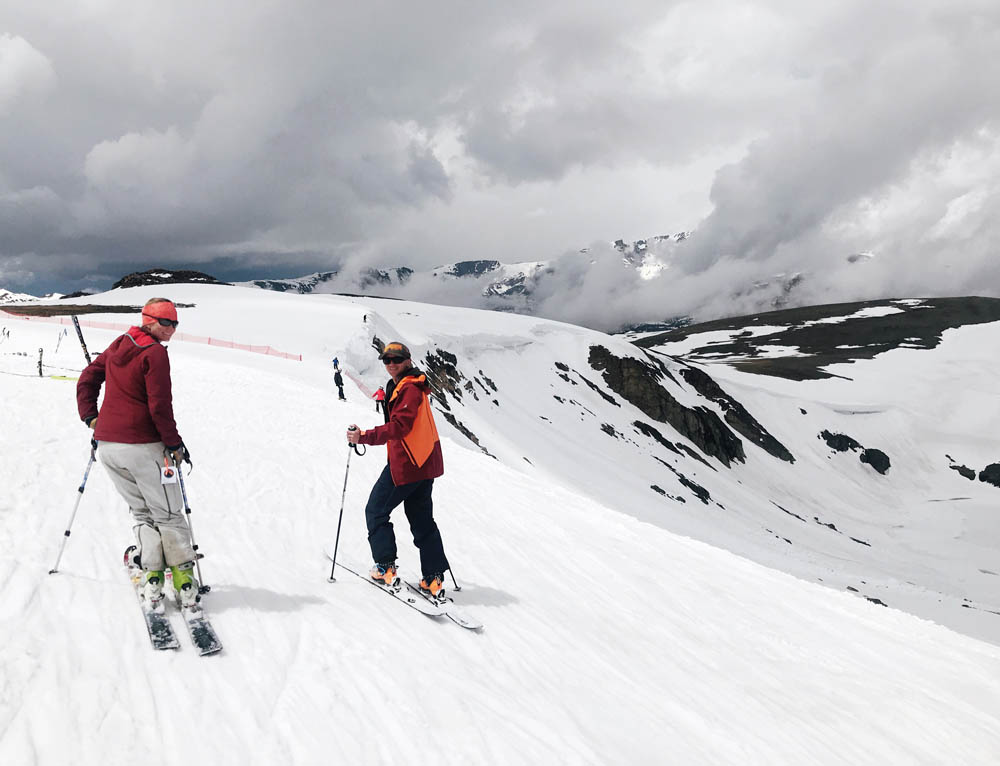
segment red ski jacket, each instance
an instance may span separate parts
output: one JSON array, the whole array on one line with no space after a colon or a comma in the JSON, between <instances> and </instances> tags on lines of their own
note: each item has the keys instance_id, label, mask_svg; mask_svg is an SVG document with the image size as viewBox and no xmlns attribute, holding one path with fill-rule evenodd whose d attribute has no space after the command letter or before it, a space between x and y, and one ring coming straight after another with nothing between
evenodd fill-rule
<instances>
[{"instance_id":1,"label":"red ski jacket","mask_svg":"<svg viewBox=\"0 0 1000 766\"><path fill-rule=\"evenodd\" d=\"M397 486L427 479L433 479L443 474L443 456L427 393L430 387L424 376L415 370L410 370L408 375L400 380L393 389L387 404L389 417L387 424L361 432L359 442L368 445L387 444L388 460L393 483Z\"/></svg>"},{"instance_id":2,"label":"red ski jacket","mask_svg":"<svg viewBox=\"0 0 1000 766\"><path fill-rule=\"evenodd\" d=\"M166 446L175 447L182 443L173 415L169 357L165 347L139 327L134 326L118 338L83 371L77 385L78 412L84 422L98 416L94 437L99 441L140 444L162 441ZM102 384L106 384L104 398L99 412L97 402Z\"/></svg>"}]
</instances>

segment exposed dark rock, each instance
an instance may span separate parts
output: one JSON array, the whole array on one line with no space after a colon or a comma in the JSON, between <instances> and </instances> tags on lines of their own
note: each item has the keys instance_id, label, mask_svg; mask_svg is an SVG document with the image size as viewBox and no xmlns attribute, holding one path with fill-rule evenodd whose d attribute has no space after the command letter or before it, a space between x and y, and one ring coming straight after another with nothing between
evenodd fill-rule
<instances>
[{"instance_id":1,"label":"exposed dark rock","mask_svg":"<svg viewBox=\"0 0 1000 766\"><path fill-rule=\"evenodd\" d=\"M617 407L622 406L614 398L606 393L597 385L578 373L576 373L579 378L606 401L611 404Z\"/></svg>"},{"instance_id":2,"label":"exposed dark rock","mask_svg":"<svg viewBox=\"0 0 1000 766\"><path fill-rule=\"evenodd\" d=\"M866 600L875 604L885 607L888 606L884 602L877 598L873 597L865 596Z\"/></svg>"},{"instance_id":3,"label":"exposed dark rock","mask_svg":"<svg viewBox=\"0 0 1000 766\"><path fill-rule=\"evenodd\" d=\"M861 462L871 465L879 474L885 475L890 467L890 459L883 451L873 448L865 448L860 457Z\"/></svg>"},{"instance_id":4,"label":"exposed dark rock","mask_svg":"<svg viewBox=\"0 0 1000 766\"><path fill-rule=\"evenodd\" d=\"M495 297L529 296L531 291L525 274L520 274L492 283L483 289L483 295Z\"/></svg>"},{"instance_id":5,"label":"exposed dark rock","mask_svg":"<svg viewBox=\"0 0 1000 766\"><path fill-rule=\"evenodd\" d=\"M575 386L579 385L576 381L569 377L569 375L564 372L557 372L557 376L565 382Z\"/></svg>"},{"instance_id":6,"label":"exposed dark rock","mask_svg":"<svg viewBox=\"0 0 1000 766\"><path fill-rule=\"evenodd\" d=\"M495 260L470 260L456 263L442 274L458 277L472 276L477 277L495 270L501 266L500 262Z\"/></svg>"},{"instance_id":7,"label":"exposed dark rock","mask_svg":"<svg viewBox=\"0 0 1000 766\"><path fill-rule=\"evenodd\" d=\"M495 383L488 377L484 374L482 370L479 370L479 374L490 388L496 393L498 389Z\"/></svg>"},{"instance_id":8,"label":"exposed dark rock","mask_svg":"<svg viewBox=\"0 0 1000 766\"><path fill-rule=\"evenodd\" d=\"M263 289L282 292L294 292L302 294L312 293L318 285L331 280L339 273L335 271L316 273L309 278L291 279L271 279L254 280L253 284Z\"/></svg>"},{"instance_id":9,"label":"exposed dark rock","mask_svg":"<svg viewBox=\"0 0 1000 766\"><path fill-rule=\"evenodd\" d=\"M87 297L93 294L93 293L86 291L80 290L61 296L60 299L69 299L81 297Z\"/></svg>"},{"instance_id":10,"label":"exposed dark rock","mask_svg":"<svg viewBox=\"0 0 1000 766\"><path fill-rule=\"evenodd\" d=\"M951 465L950 468L958 472L962 476L967 479L972 480L976 479L976 471L964 465Z\"/></svg>"},{"instance_id":11,"label":"exposed dark rock","mask_svg":"<svg viewBox=\"0 0 1000 766\"><path fill-rule=\"evenodd\" d=\"M378 286L387 286L392 285L393 281L392 273L388 270L377 269L373 268L365 268L359 275L359 287L362 289ZM405 267L401 267L391 270L395 275L397 284L405 284L413 273L412 269Z\"/></svg>"},{"instance_id":12,"label":"exposed dark rock","mask_svg":"<svg viewBox=\"0 0 1000 766\"><path fill-rule=\"evenodd\" d=\"M640 432L648 437L652 438L667 449L680 455L682 454L675 444L665 438L658 430L651 426L640 421L634 421L633 426Z\"/></svg>"},{"instance_id":13,"label":"exposed dark rock","mask_svg":"<svg viewBox=\"0 0 1000 766\"><path fill-rule=\"evenodd\" d=\"M994 463L987 466L979 474L978 480L1000 487L1000 463Z\"/></svg>"},{"instance_id":14,"label":"exposed dark rock","mask_svg":"<svg viewBox=\"0 0 1000 766\"><path fill-rule=\"evenodd\" d=\"M843 434L834 434L824 429L819 436L833 449L840 452L849 451L854 451L862 449L862 445L851 437Z\"/></svg>"},{"instance_id":15,"label":"exposed dark rock","mask_svg":"<svg viewBox=\"0 0 1000 766\"><path fill-rule=\"evenodd\" d=\"M462 402L462 382L466 379L457 366L457 356L441 349L437 349L433 352L428 352L425 356L425 371L429 383L437 401L446 409L451 410L446 398L448 394L454 396L457 401Z\"/></svg>"},{"instance_id":16,"label":"exposed dark rock","mask_svg":"<svg viewBox=\"0 0 1000 766\"><path fill-rule=\"evenodd\" d=\"M604 422L601 426L601 430L605 433L617 439L624 439L623 435L618 432L612 425Z\"/></svg>"},{"instance_id":17,"label":"exposed dark rock","mask_svg":"<svg viewBox=\"0 0 1000 766\"><path fill-rule=\"evenodd\" d=\"M675 468L661 459L654 456L655 459L675 474L680 483L694 493L697 498L707 505L709 505L712 499L708 490L689 479L683 474ZM720 509L723 506L719 505Z\"/></svg>"},{"instance_id":18,"label":"exposed dark rock","mask_svg":"<svg viewBox=\"0 0 1000 766\"><path fill-rule=\"evenodd\" d=\"M859 544L869 547L871 547L870 543L864 541L857 538L851 537L849 535L849 539Z\"/></svg>"},{"instance_id":19,"label":"exposed dark rock","mask_svg":"<svg viewBox=\"0 0 1000 766\"><path fill-rule=\"evenodd\" d=\"M830 529L839 533L839 531L836 526L832 523L827 523L820 521L818 517L814 517L815 522Z\"/></svg>"},{"instance_id":20,"label":"exposed dark rock","mask_svg":"<svg viewBox=\"0 0 1000 766\"><path fill-rule=\"evenodd\" d=\"M686 367L681 370L680 374L698 393L716 403L722 408L726 422L738 433L777 458L793 464L795 459L787 448L775 438L736 400L730 396L703 370L692 367Z\"/></svg>"},{"instance_id":21,"label":"exposed dark rock","mask_svg":"<svg viewBox=\"0 0 1000 766\"><path fill-rule=\"evenodd\" d=\"M874 470L883 475L891 468L889 456L881 450L873 448L864 448L859 442L844 434L835 434L825 430L818 435L833 449L840 452L863 450L860 456L861 462L872 466Z\"/></svg>"},{"instance_id":22,"label":"exposed dark rock","mask_svg":"<svg viewBox=\"0 0 1000 766\"><path fill-rule=\"evenodd\" d=\"M785 513L803 522L808 522L805 518L786 509L773 501L770 502Z\"/></svg>"},{"instance_id":23,"label":"exposed dark rock","mask_svg":"<svg viewBox=\"0 0 1000 766\"><path fill-rule=\"evenodd\" d=\"M669 394L660 382L665 375L657 363L640 361L631 357L619 358L603 347L594 345L590 349L589 362L595 370L602 371L605 383L616 393L656 421L668 424L697 446L705 454L718 459L728 467L732 461L745 462L745 454L742 442L727 428L718 415L705 407L689 408L681 404Z\"/></svg>"},{"instance_id":24,"label":"exposed dark rock","mask_svg":"<svg viewBox=\"0 0 1000 766\"><path fill-rule=\"evenodd\" d=\"M666 496L666 491L654 484L649 487L661 495Z\"/></svg>"},{"instance_id":25,"label":"exposed dark rock","mask_svg":"<svg viewBox=\"0 0 1000 766\"><path fill-rule=\"evenodd\" d=\"M112 289L164 284L194 283L213 284L229 284L218 280L214 277L201 272L188 270L151 269L143 272L136 272L126 275L112 285Z\"/></svg>"},{"instance_id":26,"label":"exposed dark rock","mask_svg":"<svg viewBox=\"0 0 1000 766\"><path fill-rule=\"evenodd\" d=\"M479 441L477 436L463 424L455 418L453 414L447 411L441 411L441 415L457 430L461 433L481 450L485 454L496 459Z\"/></svg>"},{"instance_id":27,"label":"exposed dark rock","mask_svg":"<svg viewBox=\"0 0 1000 766\"><path fill-rule=\"evenodd\" d=\"M5 304L3 310L8 313L29 316L66 316L92 314L133 314L137 315L141 312L142 306L88 304L84 305L68 304L59 305L55 304L44 305L24 304ZM193 308L195 304L176 303L177 309Z\"/></svg>"},{"instance_id":28,"label":"exposed dark rock","mask_svg":"<svg viewBox=\"0 0 1000 766\"><path fill-rule=\"evenodd\" d=\"M786 326L785 330L771 334L742 336L725 345L716 343L692 350L685 357L696 358L703 354L745 358L732 364L743 371L778 376L794 380L819 379L834 376L822 368L835 364L873 358L880 353L902 346L930 349L936 347L946 329L1000 320L1000 299L979 297L927 298L916 305L884 300L797 308L702 323L633 341L640 347L651 348L667 342L682 340L693 334L722 330L737 331L752 326ZM835 323L815 323L820 319L851 316L862 309L886 306L900 309L897 313L880 316L862 316ZM796 356L760 358L760 346L785 346L796 351Z\"/></svg>"}]
</instances>

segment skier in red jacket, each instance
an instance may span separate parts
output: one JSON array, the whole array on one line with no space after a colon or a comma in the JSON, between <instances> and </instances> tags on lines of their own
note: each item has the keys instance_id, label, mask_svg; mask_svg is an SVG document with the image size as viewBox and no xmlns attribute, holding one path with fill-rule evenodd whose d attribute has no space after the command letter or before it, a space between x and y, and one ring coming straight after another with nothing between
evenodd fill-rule
<instances>
[{"instance_id":1,"label":"skier in red jacket","mask_svg":"<svg viewBox=\"0 0 1000 766\"><path fill-rule=\"evenodd\" d=\"M432 492L434 479L444 474L442 452L428 397L429 386L424 375L413 367L408 347L395 341L385 346L380 357L392 378L386 386L386 424L362 432L353 424L346 433L350 444L387 445L388 464L373 487L365 510L369 541L375 563L370 573L371 578L391 585L398 580L396 563L397 549L390 514L402 502L420 558L422 577L419 588L436 599L444 598L444 571L449 568L440 533L433 516Z\"/></svg>"},{"instance_id":2,"label":"skier in red jacket","mask_svg":"<svg viewBox=\"0 0 1000 766\"><path fill-rule=\"evenodd\" d=\"M139 562L144 571L143 597L154 607L163 599L164 568L169 565L182 606L190 606L198 601L198 584L193 575L195 556L183 511L181 494L170 458L190 461L190 454L180 436L173 415L170 366L166 348L161 343L169 341L178 326L176 306L166 298L152 298L142 308L141 323L120 336L83 371L76 386L79 417L92 428L99 445L98 453L115 487L128 504L134 519ZM98 412L97 400L103 383L105 390L104 400Z\"/></svg>"}]
</instances>

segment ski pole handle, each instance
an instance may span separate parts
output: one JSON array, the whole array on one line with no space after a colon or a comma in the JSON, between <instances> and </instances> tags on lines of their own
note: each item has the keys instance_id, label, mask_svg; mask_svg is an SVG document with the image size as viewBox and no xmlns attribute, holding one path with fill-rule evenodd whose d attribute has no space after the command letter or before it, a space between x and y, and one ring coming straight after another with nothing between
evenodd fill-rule
<instances>
[{"instance_id":1,"label":"ski pole handle","mask_svg":"<svg viewBox=\"0 0 1000 766\"><path fill-rule=\"evenodd\" d=\"M349 442L349 449L353 449L354 452L360 456L362 456L366 453L366 449L363 444L361 449L359 449L359 445L355 444ZM348 431L354 432L360 430L355 426L353 425L348 427Z\"/></svg>"}]
</instances>

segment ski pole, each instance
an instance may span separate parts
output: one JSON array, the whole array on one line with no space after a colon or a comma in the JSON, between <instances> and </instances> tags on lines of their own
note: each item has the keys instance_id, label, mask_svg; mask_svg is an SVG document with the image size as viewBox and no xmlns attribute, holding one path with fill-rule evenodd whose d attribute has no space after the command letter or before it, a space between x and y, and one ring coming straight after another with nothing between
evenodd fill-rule
<instances>
[{"instance_id":1,"label":"ski pole","mask_svg":"<svg viewBox=\"0 0 1000 766\"><path fill-rule=\"evenodd\" d=\"M334 553L332 558L331 571L328 582L332 583L336 582L335 571L337 553L339 546L339 539L346 496L346 489L348 481L350 462L352 451L360 455L364 455L364 451L359 451L357 445L348 444L348 456L346 464L344 483L342 493L342 498L338 521Z\"/></svg>"},{"instance_id":2,"label":"ski pole","mask_svg":"<svg viewBox=\"0 0 1000 766\"><path fill-rule=\"evenodd\" d=\"M174 459L174 465L178 473L178 477L185 513L185 519L191 540L192 548L195 553L195 563L199 585L199 594L207 594L212 588L208 585L204 584L200 567L200 561L201 555L198 551L198 545L196 544L191 521L191 509L187 498L182 469L181 461Z\"/></svg>"},{"instance_id":3,"label":"ski pole","mask_svg":"<svg viewBox=\"0 0 1000 766\"><path fill-rule=\"evenodd\" d=\"M96 454L97 444L96 440L92 439L90 456L87 465L81 484L78 489L78 495L66 528L61 546L55 563L49 574L56 573L68 540L71 534L71 528L81 501L90 471L96 459Z\"/></svg>"},{"instance_id":4,"label":"ski pole","mask_svg":"<svg viewBox=\"0 0 1000 766\"><path fill-rule=\"evenodd\" d=\"M79 321L76 315L72 315L72 321L75 327L84 354L87 361L88 365L92 362L89 352L85 343Z\"/></svg>"}]
</instances>

